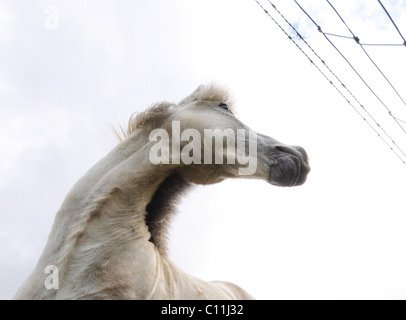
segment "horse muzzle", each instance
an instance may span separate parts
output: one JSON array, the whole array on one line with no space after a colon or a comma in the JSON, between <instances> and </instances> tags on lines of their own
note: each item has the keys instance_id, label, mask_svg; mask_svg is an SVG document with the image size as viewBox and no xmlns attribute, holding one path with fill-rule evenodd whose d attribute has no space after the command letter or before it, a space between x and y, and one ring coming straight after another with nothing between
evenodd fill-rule
<instances>
[{"instance_id":1,"label":"horse muzzle","mask_svg":"<svg viewBox=\"0 0 406 320\"><path fill-rule=\"evenodd\" d=\"M271 184L279 186L288 187L297 186L301 185L306 181L307 175L310 171L310 167L308 161L308 157L306 151L302 147L294 146L278 145L274 147L274 151L272 156L273 162L270 169L268 180Z\"/></svg>"}]
</instances>

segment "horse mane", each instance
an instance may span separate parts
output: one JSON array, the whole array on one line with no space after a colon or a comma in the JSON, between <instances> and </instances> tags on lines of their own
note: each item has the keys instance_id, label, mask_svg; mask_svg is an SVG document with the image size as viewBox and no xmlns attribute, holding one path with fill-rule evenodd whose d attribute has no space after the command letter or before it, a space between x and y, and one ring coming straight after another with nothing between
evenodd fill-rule
<instances>
[{"instance_id":1,"label":"horse mane","mask_svg":"<svg viewBox=\"0 0 406 320\"><path fill-rule=\"evenodd\" d=\"M160 102L153 105L144 111L139 113L135 113L131 115L126 125L122 125L112 126L113 133L118 143L120 143L126 139L138 128L147 124L156 128L160 125L167 115L170 108L176 106L176 104L164 101L165 102ZM204 86L200 86L194 94L193 100L197 101L220 102L227 103L234 114L235 112L233 100L227 88L212 83Z\"/></svg>"},{"instance_id":2,"label":"horse mane","mask_svg":"<svg viewBox=\"0 0 406 320\"><path fill-rule=\"evenodd\" d=\"M112 126L113 133L118 143L122 142L126 139L138 128L146 124L153 125L155 128L159 126L158 122L162 122L162 121L166 116L170 107L174 106L174 103L165 102L161 102L153 105L144 111L142 112L132 114L129 119L126 125L122 125L120 124L116 127Z\"/></svg>"}]
</instances>

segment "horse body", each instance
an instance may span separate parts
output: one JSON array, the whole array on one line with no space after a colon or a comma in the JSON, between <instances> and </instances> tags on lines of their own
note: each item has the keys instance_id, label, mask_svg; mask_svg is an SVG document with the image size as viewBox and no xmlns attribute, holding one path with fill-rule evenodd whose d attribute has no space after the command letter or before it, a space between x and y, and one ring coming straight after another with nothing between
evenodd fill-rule
<instances>
[{"instance_id":1,"label":"horse body","mask_svg":"<svg viewBox=\"0 0 406 320\"><path fill-rule=\"evenodd\" d=\"M233 114L217 107L229 98L217 87L201 87L177 105L166 103L158 104L131 120L121 142L82 177L68 194L56 216L47 244L34 270L17 292L14 299L250 299L250 295L236 285L226 282L205 282L185 273L168 259L166 244L166 233L178 200L194 184L213 184L229 177L243 177L238 175L239 164L188 164L173 162L166 164L152 164L150 149L157 143L149 138L152 129L163 128L171 133L171 123L176 120L185 128L193 128L201 132L208 128L248 128L236 119ZM304 149L284 145L271 138L258 135L256 159L258 163L255 173L246 177L263 179L275 185L290 186L302 184L309 170ZM56 266L58 271L58 289L49 289L43 284L47 275L44 271L48 265Z\"/></svg>"}]
</instances>

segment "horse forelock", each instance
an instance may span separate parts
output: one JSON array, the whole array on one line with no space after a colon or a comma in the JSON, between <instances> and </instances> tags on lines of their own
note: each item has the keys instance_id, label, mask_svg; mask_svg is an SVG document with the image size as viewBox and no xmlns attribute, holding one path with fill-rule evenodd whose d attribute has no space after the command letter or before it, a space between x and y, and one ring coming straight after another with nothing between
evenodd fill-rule
<instances>
[{"instance_id":1,"label":"horse forelock","mask_svg":"<svg viewBox=\"0 0 406 320\"><path fill-rule=\"evenodd\" d=\"M196 100L201 101L222 102L227 104L231 104L232 102L232 98L229 91L226 87L216 84L212 83L205 86L202 86L197 94L196 99Z\"/></svg>"}]
</instances>

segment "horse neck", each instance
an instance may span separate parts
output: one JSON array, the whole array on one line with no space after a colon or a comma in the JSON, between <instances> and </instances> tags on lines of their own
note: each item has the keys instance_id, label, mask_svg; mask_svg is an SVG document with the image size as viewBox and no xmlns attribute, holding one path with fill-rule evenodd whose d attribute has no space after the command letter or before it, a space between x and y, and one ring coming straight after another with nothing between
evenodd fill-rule
<instances>
[{"instance_id":1,"label":"horse neck","mask_svg":"<svg viewBox=\"0 0 406 320\"><path fill-rule=\"evenodd\" d=\"M77 273L79 267L95 265L108 256L114 255L114 250L120 251L127 247L136 251L132 254L137 255L137 247L132 244L138 241L149 242L151 235L146 223L147 207L149 203L153 204L149 209L156 218L150 220L152 229L160 229L154 226L154 222L159 218L163 220L162 209L170 205L168 201L161 206L158 201L152 201L156 192L170 174L170 166L155 166L148 160L148 141L142 132L136 132L119 145L87 172L74 186L67 196L56 216L54 224L45 249L37 267L37 272L44 274L44 268L48 265L56 265L59 269L59 280L62 284L69 276L65 270L69 270L70 275ZM158 242L163 240L154 235Z\"/></svg>"}]
</instances>

